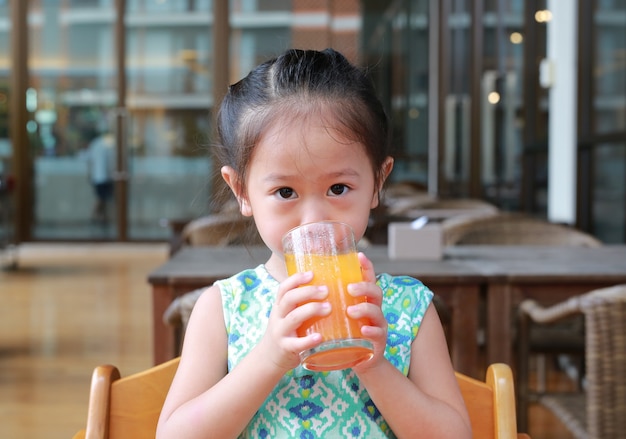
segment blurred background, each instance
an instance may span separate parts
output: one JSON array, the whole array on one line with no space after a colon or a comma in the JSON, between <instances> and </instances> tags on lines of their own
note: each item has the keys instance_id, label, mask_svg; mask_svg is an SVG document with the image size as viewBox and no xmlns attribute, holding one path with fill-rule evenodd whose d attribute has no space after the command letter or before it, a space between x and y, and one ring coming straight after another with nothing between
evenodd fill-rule
<instances>
[{"instance_id":1,"label":"blurred background","mask_svg":"<svg viewBox=\"0 0 626 439\"><path fill-rule=\"evenodd\" d=\"M213 202L221 180L215 176L211 152L215 111L228 86L246 75L251 68L289 48L336 49L367 70L393 122L395 167L390 182L417 189L433 199L478 201L492 207L573 226L608 244L626 244L626 0L0 0L0 267L19 249L19 270L0 270L0 296L3 306L0 321L0 438L67 438L84 425L91 372L96 364L114 363L127 375L153 364L154 304L147 275L170 258L183 226L222 207ZM535 439L573 438L547 413L531 405L530 432ZM547 382L572 386L561 374Z\"/></svg>"},{"instance_id":2,"label":"blurred background","mask_svg":"<svg viewBox=\"0 0 626 439\"><path fill-rule=\"evenodd\" d=\"M408 181L437 196L482 198L504 210L517 211L576 226L608 243L626 243L626 1L465 0L230 0L0 0L0 231L5 242L62 241L162 241L169 238L174 224L210 213L214 188L210 147L213 131L213 112L228 84L242 78L254 65L289 48L336 48L368 70L393 121L396 164L391 181ZM104 135L111 140L114 194L107 202L106 215L96 212L94 192L89 179L90 141Z\"/></svg>"}]
</instances>

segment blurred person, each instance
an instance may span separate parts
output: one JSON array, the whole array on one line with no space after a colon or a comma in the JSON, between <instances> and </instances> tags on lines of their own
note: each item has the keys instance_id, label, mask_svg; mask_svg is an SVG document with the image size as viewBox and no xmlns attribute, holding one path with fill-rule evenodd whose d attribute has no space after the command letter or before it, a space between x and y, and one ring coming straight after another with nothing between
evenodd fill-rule
<instances>
[{"instance_id":1,"label":"blurred person","mask_svg":"<svg viewBox=\"0 0 626 439\"><path fill-rule=\"evenodd\" d=\"M115 146L115 142L113 134L107 129L100 129L95 137L88 143L86 154L89 178L93 188L96 199L92 212L92 219L95 221L100 221L104 222L108 221L108 206L114 195Z\"/></svg>"}]
</instances>

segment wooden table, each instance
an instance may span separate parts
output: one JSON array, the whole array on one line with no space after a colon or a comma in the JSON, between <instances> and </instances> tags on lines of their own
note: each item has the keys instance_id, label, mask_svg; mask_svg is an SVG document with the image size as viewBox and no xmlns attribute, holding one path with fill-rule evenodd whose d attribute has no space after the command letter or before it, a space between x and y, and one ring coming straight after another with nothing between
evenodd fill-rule
<instances>
[{"instance_id":1,"label":"wooden table","mask_svg":"<svg viewBox=\"0 0 626 439\"><path fill-rule=\"evenodd\" d=\"M549 305L575 295L581 294L597 288L626 283L626 245L606 245L599 248L578 247L532 246L459 246L450 248L448 254L455 259L473 267L483 275L486 281L485 289L487 310L486 345L486 364L497 362L512 364L513 358L512 344L515 313L516 307L523 299L532 298L543 304Z\"/></svg>"},{"instance_id":2,"label":"wooden table","mask_svg":"<svg viewBox=\"0 0 626 439\"><path fill-rule=\"evenodd\" d=\"M380 246L369 247L365 252L372 261L377 272L386 272L393 275L409 275L418 278L444 300L451 310L450 336L451 356L456 368L464 373L474 376L480 376L476 368L478 361L478 346L476 336L479 324L478 305L483 279L473 268L452 259L443 261L425 261L389 260L386 247ZM150 274L148 279L153 289L153 318L154 359L155 365L177 355L177 337L175 332L162 321L163 312L176 297L187 292L207 285L265 261L270 253L263 247L246 248L238 246L220 247L184 247L163 265Z\"/></svg>"},{"instance_id":3,"label":"wooden table","mask_svg":"<svg viewBox=\"0 0 626 439\"><path fill-rule=\"evenodd\" d=\"M607 246L600 248L547 247L527 246L466 246L448 247L441 261L414 260L389 260L386 246L372 246L365 251L378 272L409 275L418 278L444 300L451 310L450 351L455 369L474 377L482 377L479 362L479 344L477 338L479 327L479 302L484 299L486 303L486 364L500 361L512 365L512 333L514 308L523 298L532 297L543 303L553 303L566 297L582 293L594 288L626 282L626 246ZM259 247L221 247L185 247L163 265L150 274L148 279L153 288L154 348L154 362L159 363L176 355L176 333L161 321L164 311L174 298L191 290L212 284L215 280L224 278L265 261L269 254L267 249Z\"/></svg>"}]
</instances>

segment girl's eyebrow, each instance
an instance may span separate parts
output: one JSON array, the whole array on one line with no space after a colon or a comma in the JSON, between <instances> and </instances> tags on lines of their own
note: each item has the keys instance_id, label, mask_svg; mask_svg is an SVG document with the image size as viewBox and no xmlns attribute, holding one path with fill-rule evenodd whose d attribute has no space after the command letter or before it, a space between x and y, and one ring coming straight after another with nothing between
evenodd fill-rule
<instances>
[{"instance_id":1,"label":"girl's eyebrow","mask_svg":"<svg viewBox=\"0 0 626 439\"><path fill-rule=\"evenodd\" d=\"M360 173L356 170L352 168L346 168L341 170L329 172L323 175L324 178L328 178L332 179L336 178L359 177ZM264 177L263 181L272 183L279 182L288 181L292 179L299 179L300 175L293 174L271 173Z\"/></svg>"},{"instance_id":2,"label":"girl's eyebrow","mask_svg":"<svg viewBox=\"0 0 626 439\"><path fill-rule=\"evenodd\" d=\"M329 177L356 177L360 176L360 173L356 170L352 168L346 168L344 169L326 174Z\"/></svg>"},{"instance_id":3,"label":"girl's eyebrow","mask_svg":"<svg viewBox=\"0 0 626 439\"><path fill-rule=\"evenodd\" d=\"M265 177L264 176L263 181L272 183L273 182L280 182L289 180L296 177L291 175L275 173L271 173Z\"/></svg>"}]
</instances>

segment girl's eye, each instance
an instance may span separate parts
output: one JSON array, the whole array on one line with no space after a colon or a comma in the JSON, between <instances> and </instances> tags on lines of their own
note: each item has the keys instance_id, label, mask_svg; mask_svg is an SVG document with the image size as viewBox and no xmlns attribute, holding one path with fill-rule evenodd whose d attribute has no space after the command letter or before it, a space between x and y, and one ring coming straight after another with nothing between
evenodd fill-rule
<instances>
[{"instance_id":1,"label":"girl's eye","mask_svg":"<svg viewBox=\"0 0 626 439\"><path fill-rule=\"evenodd\" d=\"M348 188L346 185L342 184L335 184L330 187L329 192L330 194L337 195L341 195L347 192Z\"/></svg>"},{"instance_id":2,"label":"girl's eye","mask_svg":"<svg viewBox=\"0 0 626 439\"><path fill-rule=\"evenodd\" d=\"M293 189L292 188L284 187L285 188L280 188L277 192L280 197L286 199L292 198L293 197L295 193Z\"/></svg>"}]
</instances>

